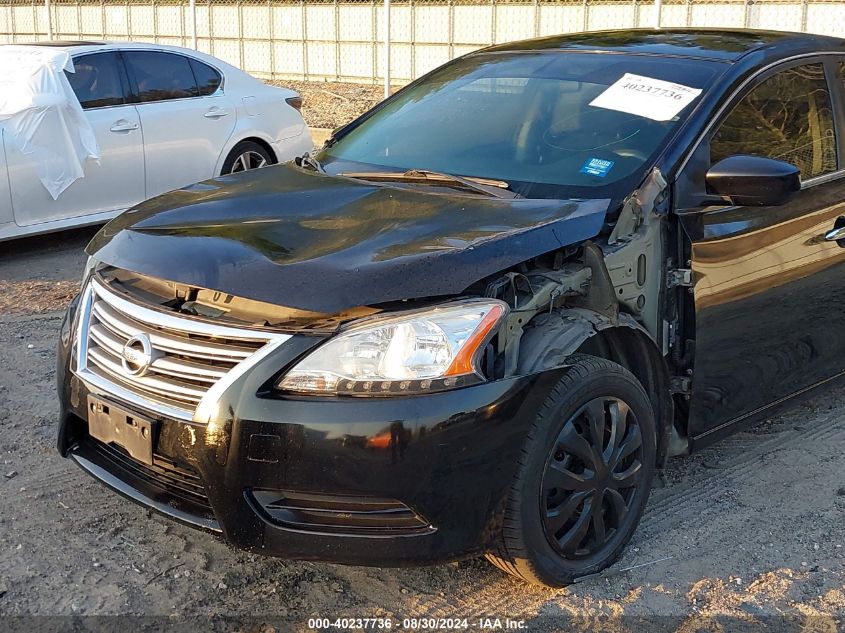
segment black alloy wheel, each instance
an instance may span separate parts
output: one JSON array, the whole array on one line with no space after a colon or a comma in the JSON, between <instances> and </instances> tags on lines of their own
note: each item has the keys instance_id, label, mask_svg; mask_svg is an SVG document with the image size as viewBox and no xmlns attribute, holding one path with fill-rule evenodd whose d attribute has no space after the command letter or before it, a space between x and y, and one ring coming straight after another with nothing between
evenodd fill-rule
<instances>
[{"instance_id":1,"label":"black alloy wheel","mask_svg":"<svg viewBox=\"0 0 845 633\"><path fill-rule=\"evenodd\" d=\"M583 576L600 572L617 560L636 528L647 502L655 469L657 435L654 411L648 395L635 376L618 364L593 356L577 355L570 358L571 365L548 394L536 417L529 427L506 505L502 530L494 549L486 557L501 569L526 581L552 587L564 586Z\"/></svg>"},{"instance_id":2,"label":"black alloy wheel","mask_svg":"<svg viewBox=\"0 0 845 633\"><path fill-rule=\"evenodd\" d=\"M540 493L544 514L542 520L546 536L552 546L565 558L575 560L595 556L610 543L635 505L640 481L644 475L642 434L636 417L627 403L616 397L600 397L592 400L579 409L563 426L546 461Z\"/></svg>"}]
</instances>

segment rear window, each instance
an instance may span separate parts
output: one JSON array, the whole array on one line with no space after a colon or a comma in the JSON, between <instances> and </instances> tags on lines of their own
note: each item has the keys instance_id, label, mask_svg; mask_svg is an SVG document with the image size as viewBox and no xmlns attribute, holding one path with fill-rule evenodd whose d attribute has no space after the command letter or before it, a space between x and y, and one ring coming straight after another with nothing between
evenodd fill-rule
<instances>
[{"instance_id":1,"label":"rear window","mask_svg":"<svg viewBox=\"0 0 845 633\"><path fill-rule=\"evenodd\" d=\"M124 52L128 69L135 82L137 95L141 102L150 102L194 97L199 96L199 91L188 57L170 53L146 51Z\"/></svg>"},{"instance_id":2,"label":"rear window","mask_svg":"<svg viewBox=\"0 0 845 633\"><path fill-rule=\"evenodd\" d=\"M113 53L97 53L74 58L73 62L75 73L66 72L66 76L80 103L84 109L121 105L125 101L118 56Z\"/></svg>"},{"instance_id":3,"label":"rear window","mask_svg":"<svg viewBox=\"0 0 845 633\"><path fill-rule=\"evenodd\" d=\"M199 96L207 96L216 92L222 83L222 76L217 70L200 61L194 59L190 59L190 65L194 74L198 90Z\"/></svg>"}]
</instances>

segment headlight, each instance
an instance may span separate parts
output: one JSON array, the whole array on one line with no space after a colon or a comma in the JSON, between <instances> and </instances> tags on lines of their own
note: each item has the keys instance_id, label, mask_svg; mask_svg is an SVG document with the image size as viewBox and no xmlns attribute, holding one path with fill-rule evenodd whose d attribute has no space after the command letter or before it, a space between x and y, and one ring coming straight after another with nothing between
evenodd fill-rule
<instances>
[{"instance_id":1,"label":"headlight","mask_svg":"<svg viewBox=\"0 0 845 633\"><path fill-rule=\"evenodd\" d=\"M476 364L485 346L508 311L507 303L493 300L467 300L426 310L389 317L374 317L351 327L327 342L303 359L280 380L277 386L282 390L301 393L331 395L394 395L406 393L423 393L463 386L484 380Z\"/></svg>"}]
</instances>

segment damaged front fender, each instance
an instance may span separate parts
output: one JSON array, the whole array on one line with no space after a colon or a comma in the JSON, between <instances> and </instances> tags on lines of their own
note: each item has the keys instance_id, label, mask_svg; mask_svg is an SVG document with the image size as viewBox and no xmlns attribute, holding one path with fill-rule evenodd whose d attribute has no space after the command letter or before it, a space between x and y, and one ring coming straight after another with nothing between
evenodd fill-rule
<instances>
[{"instance_id":1,"label":"damaged front fender","mask_svg":"<svg viewBox=\"0 0 845 633\"><path fill-rule=\"evenodd\" d=\"M642 325L627 313L619 313L616 323L612 318L589 309L569 308L537 315L524 330L520 344L520 351L516 375L525 376L567 369L574 354L586 353L606 358L625 367L639 380L651 401L658 430L658 448L657 465L662 468L668 456L685 452L685 441L674 427L674 405L671 394L668 368L653 339Z\"/></svg>"},{"instance_id":2,"label":"damaged front fender","mask_svg":"<svg viewBox=\"0 0 845 633\"><path fill-rule=\"evenodd\" d=\"M627 314L620 314L617 320L589 309L573 308L539 315L532 321L531 326L526 328L521 338L519 360L516 373L521 376L568 366L566 361L590 338L607 329L616 327L627 328L640 332L650 339L648 332L635 320Z\"/></svg>"}]
</instances>

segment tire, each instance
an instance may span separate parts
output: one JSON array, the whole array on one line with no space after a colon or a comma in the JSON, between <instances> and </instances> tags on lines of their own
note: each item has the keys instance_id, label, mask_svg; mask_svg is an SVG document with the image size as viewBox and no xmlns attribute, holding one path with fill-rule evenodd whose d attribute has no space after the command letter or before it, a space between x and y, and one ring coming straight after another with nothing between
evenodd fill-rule
<instances>
[{"instance_id":1,"label":"tire","mask_svg":"<svg viewBox=\"0 0 845 633\"><path fill-rule=\"evenodd\" d=\"M268 150L254 141L241 141L232 149L225 161L221 170L221 175L227 175L264 167L275 163L275 160Z\"/></svg>"},{"instance_id":2,"label":"tire","mask_svg":"<svg viewBox=\"0 0 845 633\"><path fill-rule=\"evenodd\" d=\"M648 499L655 470L656 450L655 414L647 394L637 379L620 365L597 357L577 355L570 358L573 363L549 394L528 432L506 506L501 534L493 551L486 557L500 569L525 581L550 587L566 586L582 576L598 573L616 561L638 525Z\"/></svg>"}]
</instances>

